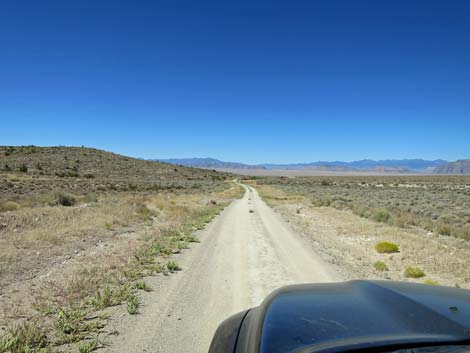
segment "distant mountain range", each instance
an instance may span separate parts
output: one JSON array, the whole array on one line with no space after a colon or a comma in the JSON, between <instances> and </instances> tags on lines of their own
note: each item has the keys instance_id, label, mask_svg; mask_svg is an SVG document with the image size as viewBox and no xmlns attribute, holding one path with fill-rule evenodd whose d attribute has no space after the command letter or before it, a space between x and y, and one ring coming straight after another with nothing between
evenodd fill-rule
<instances>
[{"instance_id":1,"label":"distant mountain range","mask_svg":"<svg viewBox=\"0 0 470 353\"><path fill-rule=\"evenodd\" d=\"M432 160L414 159L392 160L373 160L366 159L362 160L349 162L337 161L320 161L308 163L284 164L265 164L261 165L269 169L291 169L295 170L304 169L315 169L346 170L362 170L393 171L400 172L421 171L421 172L434 170L433 169L438 166L448 162L444 160Z\"/></svg>"},{"instance_id":2,"label":"distant mountain range","mask_svg":"<svg viewBox=\"0 0 470 353\"><path fill-rule=\"evenodd\" d=\"M349 162L337 161L320 161L308 163L278 164L259 164L253 165L235 162L228 162L222 161L212 158L187 158L183 159L161 159L157 161L192 167L209 169L260 170L292 170L294 171L305 170L332 172L363 172L386 173L429 173L452 174L470 174L470 160L465 160L454 162L443 160L404 159L398 160L394 159L386 160L371 160L367 159Z\"/></svg>"},{"instance_id":3,"label":"distant mountain range","mask_svg":"<svg viewBox=\"0 0 470 353\"><path fill-rule=\"evenodd\" d=\"M470 174L470 159L465 159L467 160L459 160L454 162L450 162L439 166L435 168L434 172L438 174Z\"/></svg>"},{"instance_id":4,"label":"distant mountain range","mask_svg":"<svg viewBox=\"0 0 470 353\"><path fill-rule=\"evenodd\" d=\"M198 168L211 169L261 169L259 168L266 169L261 166L257 165L250 165L241 163L233 162L226 162L222 161L212 158L184 158L182 159L157 159L154 161L158 161L173 164L192 167Z\"/></svg>"}]
</instances>

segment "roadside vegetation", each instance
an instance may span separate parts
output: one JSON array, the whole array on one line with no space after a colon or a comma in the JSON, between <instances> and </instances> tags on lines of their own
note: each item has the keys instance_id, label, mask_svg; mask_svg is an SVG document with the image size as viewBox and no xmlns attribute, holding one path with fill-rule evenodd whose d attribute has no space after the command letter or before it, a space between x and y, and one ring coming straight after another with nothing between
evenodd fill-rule
<instances>
[{"instance_id":1,"label":"roadside vegetation","mask_svg":"<svg viewBox=\"0 0 470 353\"><path fill-rule=\"evenodd\" d=\"M327 206L342 210L348 209L358 216L404 228L411 227L419 227L436 234L455 237L470 240L470 176L335 176L327 177L313 176L292 178L280 177L262 177L256 178L257 184L276 186L291 195L301 195L310 199L312 204L317 207Z\"/></svg>"},{"instance_id":2,"label":"roadside vegetation","mask_svg":"<svg viewBox=\"0 0 470 353\"><path fill-rule=\"evenodd\" d=\"M282 214L313 247L334 265L345 279L387 279L470 288L469 238L462 236L468 224L470 177L433 177L337 177L285 178L261 177L248 179L243 182L253 185L268 204ZM415 206L405 215L398 208L390 207L408 203L411 197ZM440 217L426 217L433 207L440 210ZM446 228L442 228L443 217L450 214L455 216L446 218L453 221ZM356 212L360 208L365 212Z\"/></svg>"},{"instance_id":3,"label":"roadside vegetation","mask_svg":"<svg viewBox=\"0 0 470 353\"><path fill-rule=\"evenodd\" d=\"M197 231L202 229L229 203L243 194L243 189L231 181L231 175L138 160L87 148L42 148L30 147L0 147L0 353L59 352L90 352L106 345L106 325L109 317L115 313L111 308L128 315L138 315L141 309L141 295L152 290L144 279L149 276L168 276L182 269L174 256L198 242Z\"/></svg>"}]
</instances>

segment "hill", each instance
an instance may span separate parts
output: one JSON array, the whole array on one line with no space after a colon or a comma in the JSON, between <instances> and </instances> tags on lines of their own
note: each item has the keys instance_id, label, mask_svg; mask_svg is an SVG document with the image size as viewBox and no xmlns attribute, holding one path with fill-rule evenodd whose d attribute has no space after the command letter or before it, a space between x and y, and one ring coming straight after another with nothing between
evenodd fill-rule
<instances>
[{"instance_id":1,"label":"hill","mask_svg":"<svg viewBox=\"0 0 470 353\"><path fill-rule=\"evenodd\" d=\"M244 189L230 181L234 176L224 173L141 160L90 148L70 147L0 146L0 352L78 352L100 333L109 319L99 315L106 306L121 304L122 310L113 316L133 315L141 311L137 281L141 281L140 289L151 290L142 278L160 273L168 275L180 269L173 254L178 254L190 248L190 243L199 242L194 230L201 230L229 203L243 194ZM80 327L79 331L63 329L63 324L56 325L61 319L68 326L72 317L74 327ZM16 332L28 332L26 336ZM106 297L106 303L99 299Z\"/></svg>"},{"instance_id":2,"label":"hill","mask_svg":"<svg viewBox=\"0 0 470 353\"><path fill-rule=\"evenodd\" d=\"M170 164L137 159L92 148L76 147L46 147L26 146L22 147L0 146L0 198L7 198L13 196L22 197L40 192L49 192L53 190L61 190L80 194L99 191L107 191L174 190L195 190L199 189L212 190L224 187L223 181L231 176L226 173L186 167L176 167Z\"/></svg>"},{"instance_id":3,"label":"hill","mask_svg":"<svg viewBox=\"0 0 470 353\"><path fill-rule=\"evenodd\" d=\"M441 174L470 174L470 159L465 159L467 160L460 160L453 162L447 163L443 165L439 166L434 169L434 173Z\"/></svg>"}]
</instances>

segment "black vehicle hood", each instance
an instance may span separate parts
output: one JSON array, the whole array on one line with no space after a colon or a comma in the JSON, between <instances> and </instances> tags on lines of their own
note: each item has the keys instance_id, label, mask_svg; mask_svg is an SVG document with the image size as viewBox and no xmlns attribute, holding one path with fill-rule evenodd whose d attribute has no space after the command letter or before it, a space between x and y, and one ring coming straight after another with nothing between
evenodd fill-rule
<instances>
[{"instance_id":1,"label":"black vehicle hood","mask_svg":"<svg viewBox=\"0 0 470 353\"><path fill-rule=\"evenodd\" d=\"M410 343L418 345L470 342L470 291L454 288L388 281L351 281L342 283L300 285L284 287L270 295L260 306L248 312L240 330L236 352L245 353L337 352L368 349L378 347L398 347Z\"/></svg>"}]
</instances>

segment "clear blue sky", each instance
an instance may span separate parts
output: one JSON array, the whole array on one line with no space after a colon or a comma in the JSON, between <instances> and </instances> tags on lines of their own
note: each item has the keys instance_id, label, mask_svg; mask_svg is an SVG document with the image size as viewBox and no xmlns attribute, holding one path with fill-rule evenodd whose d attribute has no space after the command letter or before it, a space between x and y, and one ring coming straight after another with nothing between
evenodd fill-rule
<instances>
[{"instance_id":1,"label":"clear blue sky","mask_svg":"<svg viewBox=\"0 0 470 353\"><path fill-rule=\"evenodd\" d=\"M86 145L144 158L208 156L247 163L398 158L470 158L470 1L395 0L391 1L334 0L274 1L85 1L32 1L2 0L0 6L0 144Z\"/></svg>"}]
</instances>

